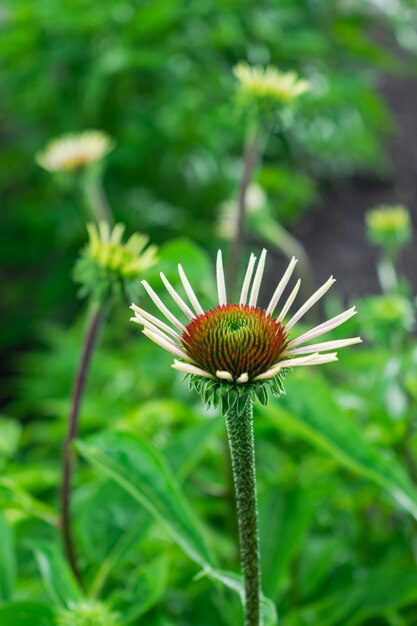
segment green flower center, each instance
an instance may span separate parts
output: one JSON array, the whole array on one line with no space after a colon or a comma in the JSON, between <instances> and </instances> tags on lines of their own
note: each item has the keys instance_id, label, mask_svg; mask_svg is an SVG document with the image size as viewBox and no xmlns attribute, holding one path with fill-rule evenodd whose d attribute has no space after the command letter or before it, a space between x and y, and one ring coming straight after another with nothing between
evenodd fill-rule
<instances>
[{"instance_id":1,"label":"green flower center","mask_svg":"<svg viewBox=\"0 0 417 626\"><path fill-rule=\"evenodd\" d=\"M195 318L188 324L182 336L182 343L185 350L195 364L214 375L219 371L229 372L235 381L241 374L247 373L250 381L277 363L288 342L284 326L279 322L266 314L265 310L245 305L228 304L214 308Z\"/></svg>"}]
</instances>

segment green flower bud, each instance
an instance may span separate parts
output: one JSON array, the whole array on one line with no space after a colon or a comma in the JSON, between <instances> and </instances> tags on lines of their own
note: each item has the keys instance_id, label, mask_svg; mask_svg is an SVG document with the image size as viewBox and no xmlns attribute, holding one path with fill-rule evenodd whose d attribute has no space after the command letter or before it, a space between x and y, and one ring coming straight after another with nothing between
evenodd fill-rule
<instances>
[{"instance_id":1,"label":"green flower bud","mask_svg":"<svg viewBox=\"0 0 417 626\"><path fill-rule=\"evenodd\" d=\"M56 626L119 626L118 615L110 610L104 604L94 601L83 601L67 609L60 611L56 618Z\"/></svg>"},{"instance_id":2,"label":"green flower bud","mask_svg":"<svg viewBox=\"0 0 417 626\"><path fill-rule=\"evenodd\" d=\"M242 104L246 106L255 106L266 109L291 104L303 94L309 90L309 82L300 78L296 72L283 72L273 66L251 66L244 62L240 62L234 68L234 74L239 82L239 98Z\"/></svg>"},{"instance_id":3,"label":"green flower bud","mask_svg":"<svg viewBox=\"0 0 417 626\"><path fill-rule=\"evenodd\" d=\"M392 253L404 246L411 239L412 233L412 228L410 216L408 209L405 206L399 205L393 206L380 206L368 212L366 216L366 222L370 241L383 247L387 252Z\"/></svg>"},{"instance_id":4,"label":"green flower bud","mask_svg":"<svg viewBox=\"0 0 417 626\"><path fill-rule=\"evenodd\" d=\"M373 296L365 299L362 304L362 313L361 317L364 328L364 334L371 340L384 345L391 345L393 340L396 340L402 337L404 333L409 332L413 329L415 318L413 306L411 302L402 296L390 294L391 295Z\"/></svg>"},{"instance_id":5,"label":"green flower bud","mask_svg":"<svg viewBox=\"0 0 417 626\"><path fill-rule=\"evenodd\" d=\"M91 223L87 225L89 240L74 268L74 280L82 285L81 296L92 294L100 299L109 293L114 297L118 298L124 293L130 298L134 295L132 291L147 270L156 263L156 245L147 246L149 239L146 235L135 233L123 244L122 239L125 229L124 224L117 224L111 232L108 222L102 221L97 226Z\"/></svg>"}]
</instances>

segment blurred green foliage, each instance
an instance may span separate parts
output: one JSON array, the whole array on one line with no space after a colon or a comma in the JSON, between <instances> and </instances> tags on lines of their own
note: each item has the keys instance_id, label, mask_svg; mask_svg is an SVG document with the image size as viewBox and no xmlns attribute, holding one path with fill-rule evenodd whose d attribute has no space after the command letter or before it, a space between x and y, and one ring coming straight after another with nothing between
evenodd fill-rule
<instances>
[{"instance_id":1,"label":"blurred green foliage","mask_svg":"<svg viewBox=\"0 0 417 626\"><path fill-rule=\"evenodd\" d=\"M1 280L6 284L4 306L7 329L0 332L1 345L30 340L33 331L23 312L30 308L32 320L55 317L69 322L72 314L74 289L67 279L76 250L85 238L81 200L71 189L61 190L33 161L34 154L56 135L92 127L105 130L116 139L118 147L108 158L109 176L105 182L118 219L134 230L148 232L156 243L183 233L210 247L219 204L235 192L244 133L235 111L235 82L231 69L241 58L253 63L273 63L284 69L295 69L312 83L312 92L299 110L297 122L273 134L266 148L265 175L278 216L290 222L314 200L314 188L322 181L358 168L379 169L386 165L382 141L392 122L377 89L381 72L404 71L404 64L370 35L379 30L392 40L413 17L412 3L397 2L395 11L366 2L276 0L178 1L103 0L99 6L89 0L5 0L0 12L0 66L2 75L0 117L0 178L2 222L0 237ZM292 184L294 175L301 184Z\"/></svg>"},{"instance_id":2,"label":"blurred green foliage","mask_svg":"<svg viewBox=\"0 0 417 626\"><path fill-rule=\"evenodd\" d=\"M127 304L114 304L93 361L82 412L74 490L75 535L86 589L75 581L62 555L57 506L62 443L66 432L71 388L86 322L74 304L76 288L69 279L78 248L86 243L85 216L80 190L58 183L34 164L33 154L53 136L86 127L103 128L118 141L108 160L105 182L117 219L148 234L159 245L159 262L146 276L153 286L161 269L176 288L178 282L176 263L181 261L204 307L215 300L210 254L215 246L219 205L235 195L245 128L235 109L232 67L239 59L297 69L314 87L289 122L271 135L258 177L268 196L268 209L281 222L290 223L317 198L322 183L360 168L378 170L387 166L382 143L392 121L376 88L383 72L405 71L404 64L377 42L376 31L394 37L408 50L413 50L414 3L403 0L378 7L376 2L309 0L207 2L104 0L98 5L86 0L7 0L0 9L1 124L0 185L2 192L0 251L5 311L0 339L2 347L37 342L13 361L14 375L4 390L10 398L0 419L0 626L54 626L95 619L97 626L214 626L241 624L236 522L230 500L224 423L214 410L208 411L170 367L171 358L129 326ZM359 315L331 337L363 335L365 346L344 351L337 366L290 373L286 383L287 395L255 410L264 601L264 626L276 624L275 605L284 626L415 626L417 619L417 423L417 346L414 334L415 300L407 283L400 275L391 293L371 296L358 303ZM341 311L338 298L325 302L328 318Z\"/></svg>"}]
</instances>

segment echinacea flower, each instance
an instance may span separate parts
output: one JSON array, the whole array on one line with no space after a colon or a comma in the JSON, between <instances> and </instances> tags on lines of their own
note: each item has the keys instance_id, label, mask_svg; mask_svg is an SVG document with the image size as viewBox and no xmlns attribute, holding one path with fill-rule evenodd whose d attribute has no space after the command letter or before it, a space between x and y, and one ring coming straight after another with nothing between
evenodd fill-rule
<instances>
[{"instance_id":1,"label":"echinacea flower","mask_svg":"<svg viewBox=\"0 0 417 626\"><path fill-rule=\"evenodd\" d=\"M88 130L78 133L68 134L53 140L47 145L45 149L36 154L35 158L38 164L46 170L52 172L67 172L80 170L92 163L98 162L106 156L113 148L114 143L106 133L96 130Z\"/></svg>"},{"instance_id":2,"label":"echinacea flower","mask_svg":"<svg viewBox=\"0 0 417 626\"><path fill-rule=\"evenodd\" d=\"M234 68L234 73L239 82L240 91L243 96L267 103L288 104L295 100L309 89L309 85L308 81L300 78L297 73L292 71L284 72L273 66L251 66L244 62L240 62Z\"/></svg>"},{"instance_id":3,"label":"echinacea flower","mask_svg":"<svg viewBox=\"0 0 417 626\"><path fill-rule=\"evenodd\" d=\"M297 261L294 257L278 284L266 309L258 306L258 297L265 265L266 250L263 250L256 268L256 257L251 254L238 303L228 303L221 251L217 256L217 280L218 304L207 311L203 309L184 272L182 265L178 265L179 275L189 301L189 305L172 286L162 272L161 279L174 302L186 319L183 321L167 307L146 281L142 283L151 299L170 324L167 324L133 303L132 308L136 315L130 319L144 327L143 334L176 357L172 367L193 377L225 383L242 388L277 379L287 368L325 364L337 360L336 350L362 341L358 337L314 343L310 342L339 326L356 314L355 306L306 332L297 336L294 332L297 323L314 304L327 292L335 281L331 276L288 320L288 313L300 287L299 279L286 299L280 311L276 312L277 306L292 276Z\"/></svg>"},{"instance_id":4,"label":"echinacea flower","mask_svg":"<svg viewBox=\"0 0 417 626\"><path fill-rule=\"evenodd\" d=\"M91 223L87 225L89 241L75 267L74 272L74 279L83 285L84 294L95 292L101 293L110 290L119 295L120 291L130 291L132 285L142 278L145 272L156 263L156 246L152 245L147 246L149 239L147 235L135 233L124 243L123 238L125 226L119 223L112 230L107 221L100 221L98 225Z\"/></svg>"}]
</instances>

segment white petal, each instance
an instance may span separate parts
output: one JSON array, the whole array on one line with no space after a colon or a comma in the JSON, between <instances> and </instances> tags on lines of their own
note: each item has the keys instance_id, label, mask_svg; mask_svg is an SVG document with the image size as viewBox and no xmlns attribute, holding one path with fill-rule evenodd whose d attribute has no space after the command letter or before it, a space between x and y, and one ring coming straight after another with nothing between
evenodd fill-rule
<instances>
[{"instance_id":1,"label":"white petal","mask_svg":"<svg viewBox=\"0 0 417 626\"><path fill-rule=\"evenodd\" d=\"M292 275L295 267L298 261L293 256L286 271L280 281L272 297L267 309L266 314L272 315L278 303L280 298Z\"/></svg>"},{"instance_id":2,"label":"white petal","mask_svg":"<svg viewBox=\"0 0 417 626\"><path fill-rule=\"evenodd\" d=\"M202 376L207 378L216 379L213 375L200 368L188 363L181 362L175 359L171 367L179 371L190 374Z\"/></svg>"},{"instance_id":3,"label":"white petal","mask_svg":"<svg viewBox=\"0 0 417 626\"><path fill-rule=\"evenodd\" d=\"M217 278L217 285L219 304L220 306L228 304L227 303L226 288L225 284L225 280L223 268L222 255L220 249L217 254L216 270Z\"/></svg>"},{"instance_id":4,"label":"white petal","mask_svg":"<svg viewBox=\"0 0 417 626\"><path fill-rule=\"evenodd\" d=\"M174 330L156 317L134 304L132 304L130 308L137 314L143 318L147 319L160 328L165 332L176 338L180 339L181 336ZM131 320L134 321L136 320Z\"/></svg>"},{"instance_id":5,"label":"white petal","mask_svg":"<svg viewBox=\"0 0 417 626\"><path fill-rule=\"evenodd\" d=\"M246 304L249 287L253 272L256 259L255 255L252 253L250 257L249 262L245 276L239 302L242 306Z\"/></svg>"},{"instance_id":6,"label":"white petal","mask_svg":"<svg viewBox=\"0 0 417 626\"><path fill-rule=\"evenodd\" d=\"M305 354L316 352L322 352L322 351L338 349L359 343L363 342L360 337L355 337L353 338L345 339L323 342L307 346L296 348L285 353L288 356L292 355Z\"/></svg>"},{"instance_id":7,"label":"white petal","mask_svg":"<svg viewBox=\"0 0 417 626\"><path fill-rule=\"evenodd\" d=\"M218 370L217 372L216 370L216 377L220 379L225 380L230 382L233 381L233 377L232 374L226 371L222 371Z\"/></svg>"},{"instance_id":8,"label":"white petal","mask_svg":"<svg viewBox=\"0 0 417 626\"><path fill-rule=\"evenodd\" d=\"M330 319L307 332L295 339L289 342L287 349L289 349L293 347L307 342L332 330L345 322L355 315L357 311L355 306L350 309Z\"/></svg>"},{"instance_id":9,"label":"white petal","mask_svg":"<svg viewBox=\"0 0 417 626\"><path fill-rule=\"evenodd\" d=\"M305 365L314 361L319 357L319 353L315 353L307 356L283 360L276 365L280 365L281 368L285 367L289 367L300 366Z\"/></svg>"},{"instance_id":10,"label":"white petal","mask_svg":"<svg viewBox=\"0 0 417 626\"><path fill-rule=\"evenodd\" d=\"M272 378L277 375L282 368L289 367L309 365L316 365L337 360L336 353L325 355L321 355L317 353L304 357L296 358L284 360L278 363L268 370L255 378L255 380L264 380Z\"/></svg>"},{"instance_id":11,"label":"white petal","mask_svg":"<svg viewBox=\"0 0 417 626\"><path fill-rule=\"evenodd\" d=\"M160 272L160 276L165 286L169 293L176 303L190 320L194 319L195 316L189 307L172 286L168 280L162 272Z\"/></svg>"},{"instance_id":12,"label":"white petal","mask_svg":"<svg viewBox=\"0 0 417 626\"><path fill-rule=\"evenodd\" d=\"M166 341L160 336L149 330L145 329L141 332L146 336L160 346L169 352L180 358L184 359L189 360L189 356L179 348L175 347L170 343Z\"/></svg>"},{"instance_id":13,"label":"white petal","mask_svg":"<svg viewBox=\"0 0 417 626\"><path fill-rule=\"evenodd\" d=\"M290 329L301 318L330 288L336 281L331 276L327 282L318 289L293 316L286 325L286 329Z\"/></svg>"},{"instance_id":14,"label":"white petal","mask_svg":"<svg viewBox=\"0 0 417 626\"><path fill-rule=\"evenodd\" d=\"M171 323L183 333L185 329L185 326L170 312L147 282L145 279L142 283L148 294L156 306Z\"/></svg>"},{"instance_id":15,"label":"white petal","mask_svg":"<svg viewBox=\"0 0 417 626\"><path fill-rule=\"evenodd\" d=\"M204 311L201 306L187 278L181 265L179 263L178 268L179 274L183 285L189 299L197 314L200 315L204 314Z\"/></svg>"},{"instance_id":16,"label":"white petal","mask_svg":"<svg viewBox=\"0 0 417 626\"><path fill-rule=\"evenodd\" d=\"M296 297L299 290L301 284L301 280L299 278L293 290L289 296L278 318L278 322L282 322L291 306Z\"/></svg>"},{"instance_id":17,"label":"white petal","mask_svg":"<svg viewBox=\"0 0 417 626\"><path fill-rule=\"evenodd\" d=\"M249 302L249 306L256 307L261 283L265 265L265 261L267 250L263 249L259 260L252 287Z\"/></svg>"},{"instance_id":18,"label":"white petal","mask_svg":"<svg viewBox=\"0 0 417 626\"><path fill-rule=\"evenodd\" d=\"M278 374L281 369L281 365L277 364L265 372L257 376L254 380L256 381L269 379L274 377Z\"/></svg>"},{"instance_id":19,"label":"white petal","mask_svg":"<svg viewBox=\"0 0 417 626\"><path fill-rule=\"evenodd\" d=\"M244 372L246 373L242 373L236 380L236 383L240 384L247 383L249 379L248 373Z\"/></svg>"},{"instance_id":20,"label":"white petal","mask_svg":"<svg viewBox=\"0 0 417 626\"><path fill-rule=\"evenodd\" d=\"M140 324L145 328L149 330L160 337L165 341L175 348L181 347L155 325L138 314L137 313L135 317L130 320Z\"/></svg>"}]
</instances>

